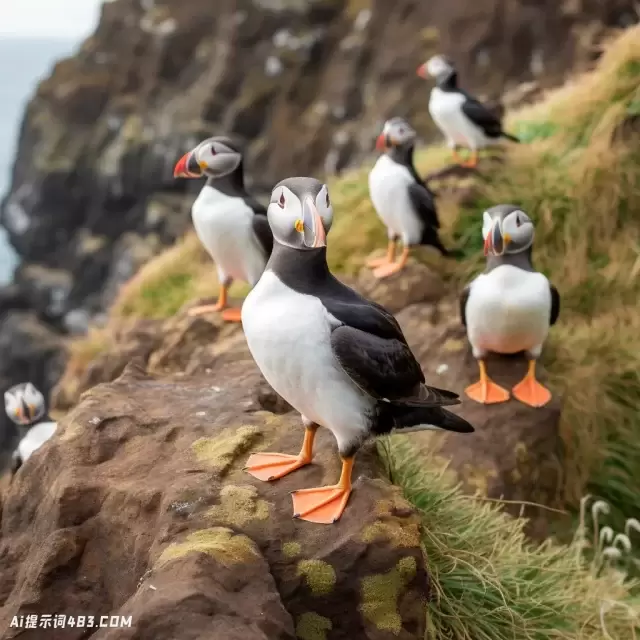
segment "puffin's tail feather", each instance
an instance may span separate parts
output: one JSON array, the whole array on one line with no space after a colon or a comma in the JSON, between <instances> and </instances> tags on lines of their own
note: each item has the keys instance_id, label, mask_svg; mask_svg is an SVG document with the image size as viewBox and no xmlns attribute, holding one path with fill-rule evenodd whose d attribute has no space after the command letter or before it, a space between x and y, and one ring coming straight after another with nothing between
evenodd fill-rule
<instances>
[{"instance_id":1,"label":"puffin's tail feather","mask_svg":"<svg viewBox=\"0 0 640 640\"><path fill-rule=\"evenodd\" d=\"M517 143L521 142L519 138L513 135L503 131L502 136L513 142Z\"/></svg>"},{"instance_id":2,"label":"puffin's tail feather","mask_svg":"<svg viewBox=\"0 0 640 640\"><path fill-rule=\"evenodd\" d=\"M461 433L471 433L475 431L473 426L463 418L441 407L410 407L392 406L392 416L393 423L392 430L400 430L404 432L439 429L449 431Z\"/></svg>"},{"instance_id":3,"label":"puffin's tail feather","mask_svg":"<svg viewBox=\"0 0 640 640\"><path fill-rule=\"evenodd\" d=\"M461 402L459 395L451 391L425 385L421 384L411 396L401 398L397 397L390 400L391 404L401 407L430 408L460 404Z\"/></svg>"}]
</instances>

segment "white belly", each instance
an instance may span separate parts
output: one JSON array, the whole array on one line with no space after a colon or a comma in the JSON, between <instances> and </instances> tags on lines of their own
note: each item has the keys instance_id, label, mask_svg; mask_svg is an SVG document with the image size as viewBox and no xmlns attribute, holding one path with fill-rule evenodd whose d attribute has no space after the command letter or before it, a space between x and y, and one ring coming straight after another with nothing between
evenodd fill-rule
<instances>
[{"instance_id":1,"label":"white belly","mask_svg":"<svg viewBox=\"0 0 640 640\"><path fill-rule=\"evenodd\" d=\"M551 303L551 296L549 282L543 274L527 272L509 265L501 265L486 275L482 274L472 283L466 306L467 333L475 356L480 358L488 352L507 354L528 351L534 357L538 357L549 330Z\"/></svg>"},{"instance_id":2,"label":"white belly","mask_svg":"<svg viewBox=\"0 0 640 640\"><path fill-rule=\"evenodd\" d=\"M367 415L374 405L374 400L362 392L341 369L334 356L330 346L330 330L341 323L329 314L317 298L295 292L284 285L272 271L266 271L258 283L246 298L242 308L242 324L250 351L267 382L304 417L332 431L341 450L363 437L368 429Z\"/></svg>"},{"instance_id":3,"label":"white belly","mask_svg":"<svg viewBox=\"0 0 640 640\"><path fill-rule=\"evenodd\" d=\"M17 448L20 458L24 462L55 433L57 426L57 422L44 422L33 426L19 443Z\"/></svg>"},{"instance_id":4,"label":"white belly","mask_svg":"<svg viewBox=\"0 0 640 640\"><path fill-rule=\"evenodd\" d=\"M372 202L379 216L387 227L391 236L400 236L404 244L418 244L421 238L423 229L422 223L414 211L408 193L408 186L416 182L407 168L395 162L385 154L380 157L369 174L369 189Z\"/></svg>"},{"instance_id":5,"label":"white belly","mask_svg":"<svg viewBox=\"0 0 640 640\"><path fill-rule=\"evenodd\" d=\"M227 196L206 185L192 206L192 217L196 234L216 264L220 281L223 282L229 279L238 279L253 285L257 282L264 269L268 257L256 238L252 224L254 212L239 199Z\"/></svg>"},{"instance_id":6,"label":"white belly","mask_svg":"<svg viewBox=\"0 0 640 640\"><path fill-rule=\"evenodd\" d=\"M491 143L482 130L466 117L462 110L462 105L465 100L464 96L456 92L443 91L436 86L431 93L429 104L429 111L432 118L447 139L449 146L461 146L473 149L480 149Z\"/></svg>"}]
</instances>

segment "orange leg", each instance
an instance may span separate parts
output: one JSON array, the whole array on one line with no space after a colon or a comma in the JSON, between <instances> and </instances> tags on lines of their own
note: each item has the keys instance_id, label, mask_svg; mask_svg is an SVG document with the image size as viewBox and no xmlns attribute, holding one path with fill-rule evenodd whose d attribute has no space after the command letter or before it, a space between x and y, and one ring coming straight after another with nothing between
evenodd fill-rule
<instances>
[{"instance_id":1,"label":"orange leg","mask_svg":"<svg viewBox=\"0 0 640 640\"><path fill-rule=\"evenodd\" d=\"M212 305L204 305L190 309L187 314L193 317L215 312L221 311L227 307L228 288L222 284L220 288L218 300L216 304Z\"/></svg>"},{"instance_id":2,"label":"orange leg","mask_svg":"<svg viewBox=\"0 0 640 640\"><path fill-rule=\"evenodd\" d=\"M340 479L336 485L314 488L304 489L292 492L294 517L314 523L325 524L332 524L339 520L345 509L352 489L351 479L354 457L342 458L342 469Z\"/></svg>"},{"instance_id":3,"label":"orange leg","mask_svg":"<svg viewBox=\"0 0 640 640\"><path fill-rule=\"evenodd\" d=\"M482 360L478 361L480 372L480 380L464 389L467 396L479 403L486 404L491 404L504 402L509 399L509 392L505 389L494 383L488 376L486 372L486 363Z\"/></svg>"},{"instance_id":4,"label":"orange leg","mask_svg":"<svg viewBox=\"0 0 640 640\"><path fill-rule=\"evenodd\" d=\"M536 408L546 405L551 399L551 393L541 384L537 381L535 376L536 360L530 360L529 365L528 372L520 383L514 386L512 390L514 397L523 403Z\"/></svg>"},{"instance_id":5,"label":"orange leg","mask_svg":"<svg viewBox=\"0 0 640 640\"><path fill-rule=\"evenodd\" d=\"M233 322L237 323L241 322L241 308L237 308L233 307L235 308L231 308L223 310L221 314L222 319L226 322Z\"/></svg>"},{"instance_id":6,"label":"orange leg","mask_svg":"<svg viewBox=\"0 0 640 640\"><path fill-rule=\"evenodd\" d=\"M470 159L462 163L462 166L469 168L473 168L477 167L478 163L479 155L477 150L473 150Z\"/></svg>"},{"instance_id":7,"label":"orange leg","mask_svg":"<svg viewBox=\"0 0 640 640\"><path fill-rule=\"evenodd\" d=\"M279 453L259 453L251 455L248 460L244 469L250 474L256 478L263 481L270 481L283 477L293 471L310 463L312 459L312 453L314 440L317 427L306 427L303 444L300 452L297 456Z\"/></svg>"},{"instance_id":8,"label":"orange leg","mask_svg":"<svg viewBox=\"0 0 640 640\"><path fill-rule=\"evenodd\" d=\"M366 264L369 267L378 267L384 265L389 264L393 262L395 258L396 246L396 240L389 240L386 256L378 258L374 258L367 261Z\"/></svg>"},{"instance_id":9,"label":"orange leg","mask_svg":"<svg viewBox=\"0 0 640 640\"><path fill-rule=\"evenodd\" d=\"M398 261L382 265L374 270L373 274L376 278L381 279L399 272L404 268L407 262L410 251L409 247L404 247L401 255Z\"/></svg>"}]
</instances>

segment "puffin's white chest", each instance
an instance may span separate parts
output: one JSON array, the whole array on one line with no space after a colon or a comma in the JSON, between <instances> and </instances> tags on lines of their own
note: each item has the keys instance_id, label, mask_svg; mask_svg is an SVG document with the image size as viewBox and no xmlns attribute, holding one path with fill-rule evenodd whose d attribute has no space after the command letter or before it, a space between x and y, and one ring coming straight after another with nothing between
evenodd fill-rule
<instances>
[{"instance_id":1,"label":"puffin's white chest","mask_svg":"<svg viewBox=\"0 0 640 640\"><path fill-rule=\"evenodd\" d=\"M19 455L23 463L55 433L57 426L57 422L42 422L30 428L26 435L19 443L17 449Z\"/></svg>"},{"instance_id":2,"label":"puffin's white chest","mask_svg":"<svg viewBox=\"0 0 640 640\"><path fill-rule=\"evenodd\" d=\"M413 206L409 198L408 187L416 181L407 168L391 159L388 155L384 154L379 158L369 174L369 189L372 202L378 214L389 230L396 235L401 236L404 243L409 244L419 243L422 233L422 223L413 210Z\"/></svg>"},{"instance_id":3,"label":"puffin's white chest","mask_svg":"<svg viewBox=\"0 0 640 640\"><path fill-rule=\"evenodd\" d=\"M266 264L267 258L254 233L252 224L254 213L250 207L240 198L228 196L209 186L205 186L194 203L192 209L192 217L196 234L216 264L221 281L227 276L254 284L259 278Z\"/></svg>"},{"instance_id":4,"label":"puffin's white chest","mask_svg":"<svg viewBox=\"0 0 640 640\"><path fill-rule=\"evenodd\" d=\"M476 357L482 352L511 353L527 350L537 357L548 334L551 308L551 296L549 282L543 274L528 272L510 265L503 265L494 269L488 274L482 274L473 281L466 306L467 333Z\"/></svg>"},{"instance_id":5,"label":"puffin's white chest","mask_svg":"<svg viewBox=\"0 0 640 640\"><path fill-rule=\"evenodd\" d=\"M341 369L332 351L330 341L331 328L340 324L325 308L318 298L296 292L284 285L272 271L268 270L247 297L242 308L242 324L250 351L267 382L303 416L333 432L339 445L351 442L367 430L367 415L375 402L363 393Z\"/></svg>"},{"instance_id":6,"label":"puffin's white chest","mask_svg":"<svg viewBox=\"0 0 640 640\"><path fill-rule=\"evenodd\" d=\"M438 127L446 136L450 146L457 145L478 149L486 146L489 142L482 130L469 120L462 110L462 106L466 99L464 95L454 91L444 91L435 86L431 92L429 104L429 111L432 118Z\"/></svg>"}]
</instances>

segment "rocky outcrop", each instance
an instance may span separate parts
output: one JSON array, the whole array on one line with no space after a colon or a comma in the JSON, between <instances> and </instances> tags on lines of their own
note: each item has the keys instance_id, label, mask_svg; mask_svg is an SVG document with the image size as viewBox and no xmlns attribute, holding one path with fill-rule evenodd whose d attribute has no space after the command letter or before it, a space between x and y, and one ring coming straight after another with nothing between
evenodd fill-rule
<instances>
[{"instance_id":1,"label":"rocky outcrop","mask_svg":"<svg viewBox=\"0 0 640 640\"><path fill-rule=\"evenodd\" d=\"M149 377L138 365L130 365L115 382L94 387L61 422L58 433L21 467L3 503L0 548L0 626L8 631L4 638L71 640L86 638L257 640L423 639L425 631L425 600L431 595L420 542L420 518L383 475L372 448L361 451L357 458L354 488L347 511L336 526L316 525L293 519L290 490L332 482L339 473L339 459L330 433L319 433L314 464L274 483L258 482L241 469L250 452L267 449L298 451L303 433L298 415L279 415L245 408L248 390L261 383L257 369L240 360L215 369L214 373L188 377ZM30 629L9 627L14 616L53 612L70 615L121 616L131 620L131 627L115 629Z\"/></svg>"},{"instance_id":2,"label":"rocky outcrop","mask_svg":"<svg viewBox=\"0 0 640 640\"><path fill-rule=\"evenodd\" d=\"M373 280L367 269L347 283L381 304L391 303L409 343L420 362L429 383L458 392L462 397L462 405L452 408L475 426L477 432L470 437L422 432L398 437L409 438L413 446L427 448L449 462L449 468L468 492L503 501L514 514L525 514L531 521L527 532L534 537L544 537L549 518L544 506L557 506L562 486L562 442L559 431L561 396L556 395L550 405L535 410L514 400L489 407L477 404L463 395L464 387L477 380L478 368L470 354L464 330L460 324L456 301L449 296L441 279L425 265L411 262L403 273L385 280ZM85 391L98 383L113 380L133 357L140 357L150 371L157 374L214 375L223 370L250 370L254 366L241 329L237 326L223 325L215 314L208 318L190 318L185 312L195 301L175 317L165 321L140 321L118 330L95 360L80 370L69 368L54 394L54 405L62 410L73 406ZM244 405L245 410L265 410L281 414L291 408L258 376L247 389ZM503 358L495 357L488 363L497 382L510 388L523 377L527 365L523 357ZM544 370L538 370L544 381ZM224 392L225 384L217 390Z\"/></svg>"}]
</instances>

